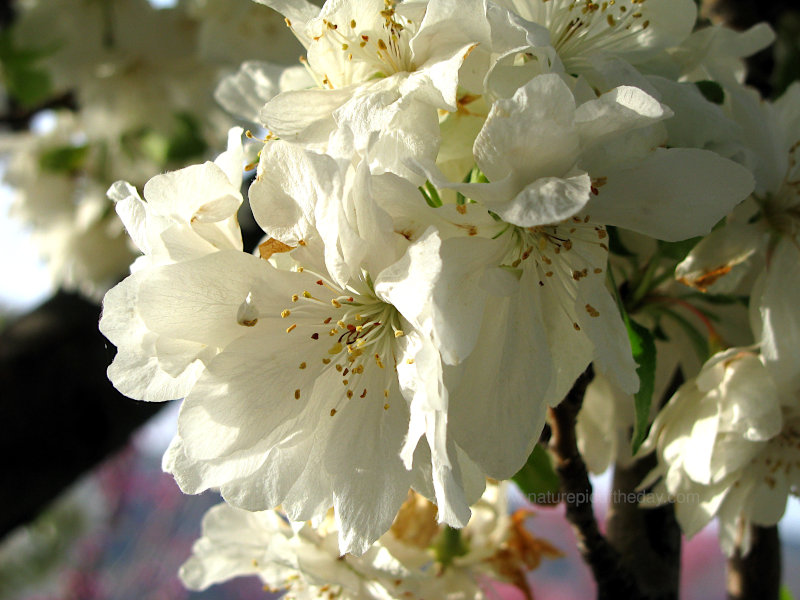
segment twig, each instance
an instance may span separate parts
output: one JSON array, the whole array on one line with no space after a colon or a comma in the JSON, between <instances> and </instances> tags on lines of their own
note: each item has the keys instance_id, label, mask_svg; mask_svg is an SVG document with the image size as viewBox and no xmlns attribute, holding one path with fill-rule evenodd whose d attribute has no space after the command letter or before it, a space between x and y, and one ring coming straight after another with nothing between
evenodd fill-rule
<instances>
[{"instance_id":1,"label":"twig","mask_svg":"<svg viewBox=\"0 0 800 600\"><path fill-rule=\"evenodd\" d=\"M630 571L623 566L620 555L600 532L594 515L592 501L592 488L585 464L578 450L575 429L576 418L580 410L587 387L595 375L591 366L579 377L566 397L560 404L549 411L551 431L550 447L555 460L555 469L561 481L560 490L566 506L566 517L576 534L579 550L592 571L598 587L598 599L617 599L636 600L644 597L639 590Z\"/></svg>"}]
</instances>

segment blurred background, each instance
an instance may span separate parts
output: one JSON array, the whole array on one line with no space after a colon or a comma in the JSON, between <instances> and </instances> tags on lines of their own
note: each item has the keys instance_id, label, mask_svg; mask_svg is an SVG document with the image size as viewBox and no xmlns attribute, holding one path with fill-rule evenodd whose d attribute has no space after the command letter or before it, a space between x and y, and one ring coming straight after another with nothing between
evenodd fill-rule
<instances>
[{"instance_id":1,"label":"blurred background","mask_svg":"<svg viewBox=\"0 0 800 600\"><path fill-rule=\"evenodd\" d=\"M139 186L156 173L206 159L223 149L226 129L237 122L216 105L212 93L217 81L247 59L293 64L301 53L279 18L264 18L267 11L246 0L0 0L0 180L0 422L5 426L0 441L6 462L0 474L0 600L122 600L237 599L267 597L256 579L240 579L198 594L185 591L176 574L199 534L202 515L220 499L213 494L183 496L170 476L160 472L160 457L174 433L178 404L156 405L134 402L117 394L104 375L115 351L97 330L101 294L124 276L134 253L105 199L105 189L118 178ZM777 43L750 59L750 83L772 98L800 76L800 12L795 1L717 0L702 3L702 17L743 30L760 21L768 21L777 33ZM575 540L560 508L535 508L528 527L566 553L563 559L547 561L530 576L537 598L583 598L592 596L592 579L575 548ZM683 546L683 599L723 598L725 566L712 525ZM781 525L785 584L800 597L800 503L794 498ZM601 516L610 484L608 476L595 479L596 499ZM251 248L257 236L243 216L246 242Z\"/></svg>"}]
</instances>

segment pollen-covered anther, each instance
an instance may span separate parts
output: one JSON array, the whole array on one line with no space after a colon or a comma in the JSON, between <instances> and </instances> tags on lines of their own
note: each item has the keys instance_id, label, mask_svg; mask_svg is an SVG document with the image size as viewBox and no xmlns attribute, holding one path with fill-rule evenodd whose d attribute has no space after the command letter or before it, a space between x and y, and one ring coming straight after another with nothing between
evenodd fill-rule
<instances>
[{"instance_id":1,"label":"pollen-covered anther","mask_svg":"<svg viewBox=\"0 0 800 600\"><path fill-rule=\"evenodd\" d=\"M589 304L586 304L585 307L586 312L592 317L597 317L601 314L594 307Z\"/></svg>"}]
</instances>

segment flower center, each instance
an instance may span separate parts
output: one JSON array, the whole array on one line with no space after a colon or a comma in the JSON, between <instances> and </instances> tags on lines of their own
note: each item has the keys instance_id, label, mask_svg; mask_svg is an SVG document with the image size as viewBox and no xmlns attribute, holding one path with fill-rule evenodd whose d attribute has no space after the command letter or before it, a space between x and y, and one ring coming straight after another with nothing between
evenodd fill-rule
<instances>
[{"instance_id":1,"label":"flower center","mask_svg":"<svg viewBox=\"0 0 800 600\"><path fill-rule=\"evenodd\" d=\"M396 12L394 0L384 0L382 5L377 1L373 14L345 14L346 6L316 23L318 31L311 39L307 60L301 60L319 86L334 89L354 83L362 83L370 79L387 77L393 74L415 70L409 43L415 27L410 21Z\"/></svg>"},{"instance_id":2,"label":"flower center","mask_svg":"<svg viewBox=\"0 0 800 600\"><path fill-rule=\"evenodd\" d=\"M591 277L604 276L608 253L607 232L603 226L592 224L589 216L576 216L557 224L527 228L511 227L512 242L505 267L521 272L528 271L536 277L540 288L555 286L556 293L576 296L575 288ZM560 303L576 332L581 330L578 320L570 307L571 303ZM589 316L595 318L600 316L600 312L589 303L583 307Z\"/></svg>"},{"instance_id":3,"label":"flower center","mask_svg":"<svg viewBox=\"0 0 800 600\"><path fill-rule=\"evenodd\" d=\"M601 50L605 51L624 50L634 45L632 38L650 26L650 22L641 10L646 0L611 0L600 2L589 0L541 0L541 6L535 7L528 6L529 0L512 0L514 7L521 16L541 24L549 29L553 46L568 68L582 66L591 55Z\"/></svg>"},{"instance_id":4,"label":"flower center","mask_svg":"<svg viewBox=\"0 0 800 600\"><path fill-rule=\"evenodd\" d=\"M301 353L296 368L309 371L309 385L313 386L315 379L312 373L335 373L342 386L343 398L333 390L330 397L337 405L329 411L332 417L337 413L338 401L354 398L380 398L384 403L384 410L389 408L388 400L393 383L396 379L396 339L404 335L401 325L401 317L395 307L375 297L366 283L363 290L350 289L342 290L322 277L315 282L318 287L315 291L301 290L291 296L291 304L280 313L287 323L286 334L300 337L297 347ZM295 389L294 398L299 400L305 393L302 388Z\"/></svg>"}]
</instances>

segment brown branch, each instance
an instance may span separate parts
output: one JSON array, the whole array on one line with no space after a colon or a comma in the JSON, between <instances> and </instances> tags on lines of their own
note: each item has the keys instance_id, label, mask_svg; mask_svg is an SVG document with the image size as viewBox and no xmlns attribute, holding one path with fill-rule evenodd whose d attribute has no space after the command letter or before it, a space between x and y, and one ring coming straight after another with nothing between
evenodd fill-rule
<instances>
[{"instance_id":1,"label":"brown branch","mask_svg":"<svg viewBox=\"0 0 800 600\"><path fill-rule=\"evenodd\" d=\"M643 508L639 506L640 493L635 490L644 478L657 464L656 454L652 453L623 466L619 464L615 466L610 505L606 521L608 540L621 555L622 562L633 574L639 588L650 598L657 600L672 600L678 598L680 578L681 534L672 503L655 508ZM677 368L659 403L662 408L684 382L682 371Z\"/></svg>"},{"instance_id":2,"label":"brown branch","mask_svg":"<svg viewBox=\"0 0 800 600\"><path fill-rule=\"evenodd\" d=\"M763 527L753 525L751 530L752 540L752 545L749 553L743 557L739 550L728 560L727 591L729 600L778 600L780 596L781 578L781 549L779 535L777 526Z\"/></svg>"},{"instance_id":3,"label":"brown branch","mask_svg":"<svg viewBox=\"0 0 800 600\"><path fill-rule=\"evenodd\" d=\"M636 600L644 597L639 590L630 571L623 566L620 555L600 532L594 515L592 501L592 488L585 464L578 450L575 429L576 418L581 408L586 389L595 375L591 366L579 377L566 397L560 404L549 411L550 425L552 433L549 446L554 458L556 471L560 479L560 492L566 507L566 517L576 534L579 550L592 571L598 587L598 598Z\"/></svg>"},{"instance_id":4,"label":"brown branch","mask_svg":"<svg viewBox=\"0 0 800 600\"><path fill-rule=\"evenodd\" d=\"M163 406L159 403L138 402L124 397L112 387L106 376L106 368L113 355L113 349L98 331L99 308L77 296L61 292L37 309L13 322L0 334L0 421L4 427L0 442L0 454L6 458L0 477L0 538L13 528L32 519L63 490L83 473L124 445L133 431Z\"/></svg>"}]
</instances>

